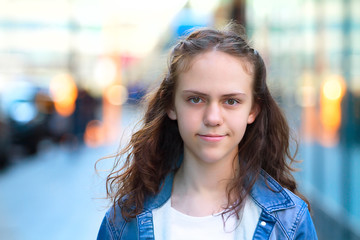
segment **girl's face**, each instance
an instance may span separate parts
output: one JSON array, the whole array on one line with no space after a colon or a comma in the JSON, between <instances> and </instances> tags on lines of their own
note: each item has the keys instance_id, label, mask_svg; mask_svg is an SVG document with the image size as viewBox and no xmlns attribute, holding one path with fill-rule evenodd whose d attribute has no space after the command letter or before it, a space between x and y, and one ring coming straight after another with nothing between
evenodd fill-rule
<instances>
[{"instance_id":1,"label":"girl's face","mask_svg":"<svg viewBox=\"0 0 360 240\"><path fill-rule=\"evenodd\" d=\"M180 134L184 142L184 160L210 164L222 162L233 162L238 152L238 145L243 137L247 126L254 121L258 112L258 106L253 106L252 83L252 77L244 68L245 64L240 59L219 51L208 51L197 56L192 60L190 69L180 74L178 79L177 86L175 93L174 106L168 113L169 118L173 120L177 120Z\"/></svg>"}]
</instances>

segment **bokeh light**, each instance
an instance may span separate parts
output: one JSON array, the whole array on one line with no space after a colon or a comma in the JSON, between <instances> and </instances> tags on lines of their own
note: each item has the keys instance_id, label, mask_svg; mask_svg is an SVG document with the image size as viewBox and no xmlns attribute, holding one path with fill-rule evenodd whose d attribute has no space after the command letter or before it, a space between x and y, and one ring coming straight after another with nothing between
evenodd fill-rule
<instances>
[{"instance_id":1,"label":"bokeh light","mask_svg":"<svg viewBox=\"0 0 360 240\"><path fill-rule=\"evenodd\" d=\"M55 108L58 113L63 116L68 116L72 114L74 112L75 108L75 100L76 102L78 92L77 91L77 87L71 75L67 74L59 74L52 79L50 83L50 92L55 104Z\"/></svg>"}]
</instances>

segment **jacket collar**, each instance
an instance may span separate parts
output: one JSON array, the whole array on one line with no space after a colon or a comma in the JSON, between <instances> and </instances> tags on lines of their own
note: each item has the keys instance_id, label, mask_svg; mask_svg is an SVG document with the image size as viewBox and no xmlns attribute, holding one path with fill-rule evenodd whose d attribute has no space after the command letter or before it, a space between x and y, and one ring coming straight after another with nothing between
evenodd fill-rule
<instances>
[{"instance_id":1,"label":"jacket collar","mask_svg":"<svg viewBox=\"0 0 360 240\"><path fill-rule=\"evenodd\" d=\"M172 190L173 182L175 171L171 171L166 177L162 183L160 187L160 190L158 194L148 197L144 204L144 210L150 210L150 211L161 206L170 198Z\"/></svg>"},{"instance_id":2,"label":"jacket collar","mask_svg":"<svg viewBox=\"0 0 360 240\"><path fill-rule=\"evenodd\" d=\"M181 166L183 159L183 154L181 154L175 164L172 168L170 172L165 178L161 184L159 193L155 195L151 196L147 198L144 204L144 210L148 210L150 211L159 207L166 203L166 201L170 198L172 191L174 176L177 169Z\"/></svg>"},{"instance_id":3,"label":"jacket collar","mask_svg":"<svg viewBox=\"0 0 360 240\"><path fill-rule=\"evenodd\" d=\"M266 211L270 213L271 212L282 210L294 207L295 204L288 193L286 191L280 184L267 173L262 169L257 180L254 185L250 193L255 202L262 208Z\"/></svg>"},{"instance_id":4,"label":"jacket collar","mask_svg":"<svg viewBox=\"0 0 360 240\"><path fill-rule=\"evenodd\" d=\"M255 202L263 209L267 212L272 212L281 210L291 208L295 206L295 204L288 193L286 191L280 184L267 173L262 169L257 180L254 185L250 193ZM175 171L171 171L166 177L161 185L159 193L155 195L148 198L144 205L144 210L148 210L150 211L161 206L170 198L172 190L174 175Z\"/></svg>"}]
</instances>

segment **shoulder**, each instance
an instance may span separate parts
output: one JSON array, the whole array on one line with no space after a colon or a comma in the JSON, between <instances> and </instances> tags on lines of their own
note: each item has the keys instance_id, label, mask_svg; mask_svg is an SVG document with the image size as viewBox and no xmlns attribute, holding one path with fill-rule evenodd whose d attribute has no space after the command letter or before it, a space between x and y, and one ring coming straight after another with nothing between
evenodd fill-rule
<instances>
[{"instance_id":1,"label":"shoulder","mask_svg":"<svg viewBox=\"0 0 360 240\"><path fill-rule=\"evenodd\" d=\"M130 221L125 221L121 214L120 206L116 206L112 207L107 211L101 224L97 239L105 240L126 239L136 239L137 227L137 223L136 219L130 219Z\"/></svg>"},{"instance_id":2,"label":"shoulder","mask_svg":"<svg viewBox=\"0 0 360 240\"><path fill-rule=\"evenodd\" d=\"M269 174L262 170L260 174L251 191L251 195L261 208L268 212L270 212L282 210L305 204L305 202L297 196L288 190L282 187L276 180L272 178Z\"/></svg>"},{"instance_id":3,"label":"shoulder","mask_svg":"<svg viewBox=\"0 0 360 240\"><path fill-rule=\"evenodd\" d=\"M263 214L266 214L270 218L274 220L277 232L282 232L289 239L317 239L314 226L308 209L308 205L299 197L287 189L282 187L277 181L264 171L262 171L251 192L251 195L256 203L263 209Z\"/></svg>"},{"instance_id":4,"label":"shoulder","mask_svg":"<svg viewBox=\"0 0 360 240\"><path fill-rule=\"evenodd\" d=\"M125 221L121 213L121 209L117 204L115 207L111 207L106 213L100 228L98 235L98 240L119 239L124 239L128 240L133 239L138 239L139 227L142 229L148 229L148 219L152 217L152 210L161 206L169 199L172 191L173 173L169 173L161 185L160 192L157 194L146 197L142 211L136 218L129 219L129 221Z\"/></svg>"},{"instance_id":5,"label":"shoulder","mask_svg":"<svg viewBox=\"0 0 360 240\"><path fill-rule=\"evenodd\" d=\"M273 214L276 218L281 229L286 232L290 239L317 239L317 234L309 211L308 206L303 200L289 190L284 188L284 190L288 195L294 203L294 206L290 208L274 212Z\"/></svg>"}]
</instances>

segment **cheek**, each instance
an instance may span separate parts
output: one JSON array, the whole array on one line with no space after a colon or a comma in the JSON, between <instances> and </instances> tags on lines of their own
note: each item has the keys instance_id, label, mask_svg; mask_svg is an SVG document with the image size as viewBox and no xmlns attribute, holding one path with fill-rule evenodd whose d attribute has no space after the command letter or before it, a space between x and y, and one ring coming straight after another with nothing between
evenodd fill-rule
<instances>
[{"instance_id":1,"label":"cheek","mask_svg":"<svg viewBox=\"0 0 360 240\"><path fill-rule=\"evenodd\" d=\"M231 118L228 118L228 123L230 128L234 131L236 135L242 138L242 137L244 134L248 125L248 119L249 118L245 117L249 115L245 113L241 113L231 116Z\"/></svg>"},{"instance_id":2,"label":"cheek","mask_svg":"<svg viewBox=\"0 0 360 240\"><path fill-rule=\"evenodd\" d=\"M194 114L189 113L190 114L182 114L179 116L178 114L178 125L180 133L182 132L186 132L191 131L195 129L198 123L198 119L194 116L196 115Z\"/></svg>"},{"instance_id":3,"label":"cheek","mask_svg":"<svg viewBox=\"0 0 360 240\"><path fill-rule=\"evenodd\" d=\"M242 138L242 136L243 136L245 132L247 127L247 123L245 122L246 123L242 123L244 122L240 123L236 126L233 127L235 127L236 135L237 135Z\"/></svg>"},{"instance_id":4,"label":"cheek","mask_svg":"<svg viewBox=\"0 0 360 240\"><path fill-rule=\"evenodd\" d=\"M201 122L202 119L200 115L197 111L192 111L187 108L177 108L177 120L180 136L184 139L188 138L186 137L194 136L198 131L201 127L202 121Z\"/></svg>"}]
</instances>

